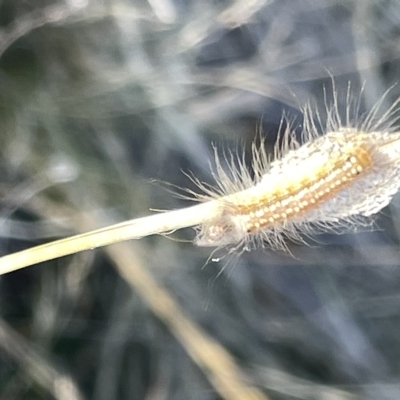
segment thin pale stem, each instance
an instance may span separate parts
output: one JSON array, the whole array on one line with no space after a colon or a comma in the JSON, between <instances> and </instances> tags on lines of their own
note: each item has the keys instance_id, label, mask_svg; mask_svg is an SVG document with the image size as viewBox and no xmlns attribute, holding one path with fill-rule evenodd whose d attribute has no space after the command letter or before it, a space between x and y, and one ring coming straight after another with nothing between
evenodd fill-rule
<instances>
[{"instance_id":1,"label":"thin pale stem","mask_svg":"<svg viewBox=\"0 0 400 400\"><path fill-rule=\"evenodd\" d=\"M200 224L215 216L219 211L220 204L217 200L186 208L135 219L82 234L59 240L1 257L0 260L0 275L27 267L36 264L80 252L132 239L137 239L155 234L165 233L176 230Z\"/></svg>"}]
</instances>

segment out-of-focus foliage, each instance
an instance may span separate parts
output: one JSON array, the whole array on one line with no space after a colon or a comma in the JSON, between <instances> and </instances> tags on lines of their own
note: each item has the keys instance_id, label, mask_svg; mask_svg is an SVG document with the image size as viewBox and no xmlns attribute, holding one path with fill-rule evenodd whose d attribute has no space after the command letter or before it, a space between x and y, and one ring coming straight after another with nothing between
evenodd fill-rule
<instances>
[{"instance_id":1,"label":"out-of-focus foliage","mask_svg":"<svg viewBox=\"0 0 400 400\"><path fill-rule=\"evenodd\" d=\"M330 93L333 75L337 90L345 92L349 80L357 96L364 81L363 108L368 109L399 79L400 31L400 4L395 0L146 0L1 0L0 5L0 248L2 255L91 228L82 216L114 222L149 214L151 209L172 209L188 205L151 179L189 188L194 186L182 170L212 184L209 163L213 159L212 142L218 147L247 149L260 126L270 147L275 142L283 113L292 115L294 127L302 125L300 107L310 100L323 105L323 86ZM131 244L142 264L181 306L187 316L198 324L234 357L247 383L256 386L273 400L284 399L400 399L400 270L398 201L377 218L375 232L323 237L311 247L289 245L296 258L261 250L246 254L231 263L206 262L210 251L193 247L191 229L165 237L151 237ZM212 383L196 364L165 321L160 321L140 294L122 279L105 253L98 249L0 277L0 399L178 399L210 400L219 398ZM388 105L400 92L396 85L385 99Z\"/></svg>"}]
</instances>

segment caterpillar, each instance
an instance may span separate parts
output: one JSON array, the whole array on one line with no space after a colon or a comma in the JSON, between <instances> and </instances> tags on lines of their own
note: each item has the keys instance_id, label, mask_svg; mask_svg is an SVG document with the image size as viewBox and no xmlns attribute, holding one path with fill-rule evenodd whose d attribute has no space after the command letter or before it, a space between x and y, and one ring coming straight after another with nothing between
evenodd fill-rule
<instances>
[{"instance_id":1,"label":"caterpillar","mask_svg":"<svg viewBox=\"0 0 400 400\"><path fill-rule=\"evenodd\" d=\"M227 246L249 250L255 247L268 245L276 249L287 250L285 238L303 241L304 237L314 233L334 231L346 231L371 222L371 217L387 205L400 187L400 133L396 126L396 111L399 101L394 102L389 110L380 115L380 111L387 92L366 116L351 121L352 115L359 113L360 101L350 101L351 94L349 85L346 98L348 102L346 116L343 121L339 113L338 98L335 90L333 103L328 105L325 92L326 121L322 135L317 127L322 124L317 112L317 124L310 104L304 108L304 123L301 143L297 140L290 123L283 134L283 145L275 145L275 159L271 161L265 150L262 142L258 145L253 142L251 170L246 167L242 157L235 158L232 153L225 157L225 168L221 162L220 156L215 149L215 170L213 174L216 184L214 188L194 179L202 193L196 197L201 201L217 200L219 206L214 216L198 226L195 242L198 246L222 247Z\"/></svg>"}]
</instances>

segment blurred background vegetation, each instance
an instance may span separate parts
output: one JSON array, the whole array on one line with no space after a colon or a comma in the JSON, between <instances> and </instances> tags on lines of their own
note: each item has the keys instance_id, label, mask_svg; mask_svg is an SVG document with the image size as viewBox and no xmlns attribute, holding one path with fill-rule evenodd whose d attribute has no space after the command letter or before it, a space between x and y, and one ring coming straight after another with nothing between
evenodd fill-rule
<instances>
[{"instance_id":1,"label":"blurred background vegetation","mask_svg":"<svg viewBox=\"0 0 400 400\"><path fill-rule=\"evenodd\" d=\"M65 236L162 210L188 206L152 180L194 188L184 171L212 184L209 164L213 159L212 143L219 148L247 148L260 128L269 146L274 145L283 113L289 114L298 128L302 122L301 107L308 101L323 105L323 87L330 93L334 75L342 109L349 80L357 97L364 81L363 108L367 111L399 77L400 37L400 3L395 0L0 0L0 253L6 254ZM210 251L192 246L194 232L190 229L165 237L151 237L114 248L85 252L0 277L0 399L190 400L239 399L399 400L400 396L400 216L397 199L377 217L375 231L336 236L324 234L313 247L289 244L295 258L263 249L245 254L232 264L206 262ZM400 95L399 85L394 87L385 99L385 108Z\"/></svg>"}]
</instances>

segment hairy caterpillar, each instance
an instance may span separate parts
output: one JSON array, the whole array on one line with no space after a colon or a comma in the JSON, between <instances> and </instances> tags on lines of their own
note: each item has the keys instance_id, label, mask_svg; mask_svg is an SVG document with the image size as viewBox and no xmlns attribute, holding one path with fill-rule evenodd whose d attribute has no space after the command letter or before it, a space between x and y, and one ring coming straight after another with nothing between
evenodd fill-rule
<instances>
[{"instance_id":1,"label":"hairy caterpillar","mask_svg":"<svg viewBox=\"0 0 400 400\"><path fill-rule=\"evenodd\" d=\"M216 169L213 174L216 181L216 190L194 179L203 193L197 197L202 201L215 200L220 205L215 215L197 227L197 235L195 241L196 245L217 247L228 246L234 249L250 249L266 243L273 248L286 250L285 237L301 241L305 235L318 232L347 230L371 222L370 216L378 212L389 203L400 187L400 132L396 132L396 118L395 113L399 100L392 105L388 111L378 116L387 92L364 118L351 120L359 111L359 102L350 101L350 85L346 97L348 104L344 122L340 116L336 92L332 105L325 104L327 115L324 134L320 136L310 105L304 109L305 121L302 135L304 144L300 144L289 127L284 133L284 145L275 149L275 160L271 162L262 145L252 144L252 173L245 167L243 159L225 156L228 167L224 169L216 151Z\"/></svg>"}]
</instances>

